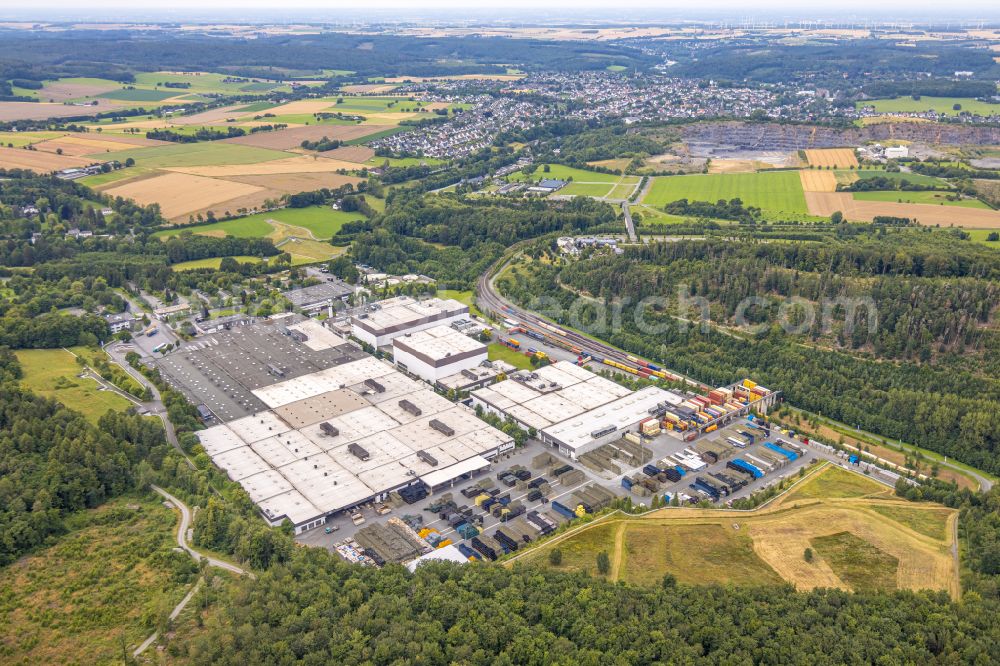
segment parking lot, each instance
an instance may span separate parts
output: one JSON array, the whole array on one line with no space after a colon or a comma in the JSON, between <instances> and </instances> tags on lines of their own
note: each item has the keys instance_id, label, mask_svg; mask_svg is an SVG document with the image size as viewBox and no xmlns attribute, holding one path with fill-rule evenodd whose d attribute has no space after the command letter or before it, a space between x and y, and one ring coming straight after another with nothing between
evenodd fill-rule
<instances>
[{"instance_id":1,"label":"parking lot","mask_svg":"<svg viewBox=\"0 0 1000 666\"><path fill-rule=\"evenodd\" d=\"M461 491L486 478L493 480L503 495L509 495L511 501L521 500L527 512L538 511L559 524L568 519L551 508L551 501L558 501L572 509L576 505L572 493L582 487L596 484L619 497L631 496L634 503L650 504L651 497L642 498L622 487L622 477L642 475L642 465L625 467L619 463L620 473L602 475L536 440L530 440L525 446L500 456L488 470L433 493L413 504L399 506L386 515L380 517L370 506L360 509L365 521L363 525L355 526L348 515L342 514L329 519L326 525L298 535L297 541L305 545L326 548L333 551L336 544L353 537L358 528L394 517L418 515L423 517L422 526L436 529L441 536L458 543L464 540L444 519L428 510L429 506L439 502L442 495L450 492L456 505L472 507L474 518L483 520L479 532L491 536L502 523L499 519L475 507L474 501L462 495ZM527 501L528 490L508 488L496 480L498 473L517 465L531 470L533 479L544 474L544 470L532 469L532 459L542 453L550 454L558 463L569 465L583 473L583 480L571 485L562 485L556 478L548 478L551 488L545 500ZM731 455L696 472L689 472L678 482L662 484L657 494L681 494L695 501L709 499L689 487L696 477L714 473L734 474L725 467L728 461L747 453L753 454L762 444L757 443L744 449L734 449ZM782 479L797 474L800 468L817 456L810 450L804 455L721 499L720 503L742 498ZM663 458L691 447L695 443L685 443L678 435L666 432L643 442L649 459L655 464ZM746 420L740 418L734 423L708 436L724 440L738 429L745 429ZM326 528L335 530L328 534Z\"/></svg>"}]
</instances>

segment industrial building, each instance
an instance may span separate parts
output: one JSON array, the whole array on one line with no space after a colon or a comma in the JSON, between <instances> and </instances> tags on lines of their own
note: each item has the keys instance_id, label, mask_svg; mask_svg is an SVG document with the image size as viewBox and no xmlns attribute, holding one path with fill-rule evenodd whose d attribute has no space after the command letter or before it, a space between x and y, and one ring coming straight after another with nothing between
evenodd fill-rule
<instances>
[{"instance_id":1,"label":"industrial building","mask_svg":"<svg viewBox=\"0 0 1000 666\"><path fill-rule=\"evenodd\" d=\"M375 500L384 500L390 492L420 482L432 489L444 485L461 476L489 467L489 459L515 446L512 438L476 417L471 409L448 401L423 384L400 373L388 363L368 356L254 389L253 396L267 408L197 433L204 449L218 466L243 486L269 523L276 526L286 519L295 525L296 534L323 524L329 515Z\"/></svg>"},{"instance_id":2,"label":"industrial building","mask_svg":"<svg viewBox=\"0 0 1000 666\"><path fill-rule=\"evenodd\" d=\"M397 367L433 384L446 377L475 368L487 359L487 346L459 332L450 326L438 325L424 330L402 335L393 339L393 360Z\"/></svg>"},{"instance_id":3,"label":"industrial building","mask_svg":"<svg viewBox=\"0 0 1000 666\"><path fill-rule=\"evenodd\" d=\"M620 438L624 433L634 428L662 403L680 402L683 398L657 387L650 387L634 392L614 382L567 361L560 362L531 371L513 372L507 380L472 392L472 404L497 415L515 420L522 428L537 431L541 440L573 458L607 442Z\"/></svg>"},{"instance_id":4,"label":"industrial building","mask_svg":"<svg viewBox=\"0 0 1000 666\"><path fill-rule=\"evenodd\" d=\"M287 299L299 310L307 314L313 314L330 307L336 302L342 301L353 293L353 287L336 277L328 277L327 281L307 287L285 291L282 295Z\"/></svg>"},{"instance_id":5,"label":"industrial building","mask_svg":"<svg viewBox=\"0 0 1000 666\"><path fill-rule=\"evenodd\" d=\"M398 336L416 332L440 325L449 325L455 321L469 318L469 307L455 300L432 298L420 301L408 296L400 296L371 304L366 311L351 318L351 332L354 337L377 348L389 345Z\"/></svg>"}]
</instances>

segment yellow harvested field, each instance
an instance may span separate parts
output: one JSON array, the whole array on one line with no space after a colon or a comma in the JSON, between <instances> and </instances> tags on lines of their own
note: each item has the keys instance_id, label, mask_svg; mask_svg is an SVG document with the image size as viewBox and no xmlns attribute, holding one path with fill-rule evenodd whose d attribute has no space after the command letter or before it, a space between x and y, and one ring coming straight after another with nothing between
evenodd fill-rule
<instances>
[{"instance_id":1,"label":"yellow harvested field","mask_svg":"<svg viewBox=\"0 0 1000 666\"><path fill-rule=\"evenodd\" d=\"M359 146L343 146L334 150L325 152L323 156L328 159L332 159L359 163L363 163L375 156L375 150L367 146L357 145Z\"/></svg>"},{"instance_id":2,"label":"yellow harvested field","mask_svg":"<svg viewBox=\"0 0 1000 666\"><path fill-rule=\"evenodd\" d=\"M266 112L277 115L313 114L330 109L334 104L333 102L321 100L296 100L270 109ZM248 114L252 116L256 114Z\"/></svg>"},{"instance_id":3,"label":"yellow harvested field","mask_svg":"<svg viewBox=\"0 0 1000 666\"><path fill-rule=\"evenodd\" d=\"M358 85L349 85L341 88L342 91L350 93L374 94L390 92L399 86L392 84L360 84Z\"/></svg>"},{"instance_id":4,"label":"yellow harvested field","mask_svg":"<svg viewBox=\"0 0 1000 666\"><path fill-rule=\"evenodd\" d=\"M603 167L614 170L624 170L632 160L628 158L617 158L615 159L610 159L587 162L589 166Z\"/></svg>"},{"instance_id":5,"label":"yellow harvested field","mask_svg":"<svg viewBox=\"0 0 1000 666\"><path fill-rule=\"evenodd\" d=\"M133 146L147 147L146 146L166 145L166 142L147 139L143 137L121 137L110 135L106 138L99 135L68 135L36 144L37 150L54 153L61 149L63 155L78 156L91 155L96 159L101 159L100 153L126 150Z\"/></svg>"},{"instance_id":6,"label":"yellow harvested field","mask_svg":"<svg viewBox=\"0 0 1000 666\"><path fill-rule=\"evenodd\" d=\"M245 197L263 192L264 188L247 184L181 173L167 173L155 177L131 182L105 190L106 194L134 200L143 205L158 203L164 216L169 219L176 219L198 211L205 210L237 198Z\"/></svg>"},{"instance_id":7,"label":"yellow harvested field","mask_svg":"<svg viewBox=\"0 0 1000 666\"><path fill-rule=\"evenodd\" d=\"M800 177L802 187L805 192L836 192L837 178L833 172L827 171L821 171L801 170Z\"/></svg>"},{"instance_id":8,"label":"yellow harvested field","mask_svg":"<svg viewBox=\"0 0 1000 666\"><path fill-rule=\"evenodd\" d=\"M180 167L169 167L164 170L207 177L224 178L235 176L306 173L322 173L335 172L342 169L347 170L355 170L359 168L357 163L328 159L316 156L303 156L251 164Z\"/></svg>"},{"instance_id":9,"label":"yellow harvested field","mask_svg":"<svg viewBox=\"0 0 1000 666\"><path fill-rule=\"evenodd\" d=\"M810 165L824 168L828 167L844 169L858 166L858 162L853 149L849 148L830 148L826 149L809 149L805 150L806 158Z\"/></svg>"},{"instance_id":10,"label":"yellow harvested field","mask_svg":"<svg viewBox=\"0 0 1000 666\"><path fill-rule=\"evenodd\" d=\"M346 141L361 138L392 127L392 125L312 125L285 128L277 131L260 132L223 140L226 143L230 143L271 149L286 150L299 147L303 140L318 141L325 137L334 140Z\"/></svg>"},{"instance_id":11,"label":"yellow harvested field","mask_svg":"<svg viewBox=\"0 0 1000 666\"><path fill-rule=\"evenodd\" d=\"M96 160L64 155L58 155L54 153L14 148L0 147L0 168L7 169L24 169L44 174L73 167L80 167L94 164Z\"/></svg>"},{"instance_id":12,"label":"yellow harvested field","mask_svg":"<svg viewBox=\"0 0 1000 666\"><path fill-rule=\"evenodd\" d=\"M364 112L363 114L367 120L365 122L369 128L373 125L384 125L391 126L398 123L399 121L413 119L421 116L421 114L414 112L400 112L396 113L390 112Z\"/></svg>"},{"instance_id":13,"label":"yellow harvested field","mask_svg":"<svg viewBox=\"0 0 1000 666\"><path fill-rule=\"evenodd\" d=\"M810 214L826 217L839 210L850 221L871 222L875 216L892 216L909 218L924 226L960 227L974 229L1000 229L1000 211L955 206L855 200L850 193L836 192L815 192L805 191L805 197Z\"/></svg>"},{"instance_id":14,"label":"yellow harvested field","mask_svg":"<svg viewBox=\"0 0 1000 666\"><path fill-rule=\"evenodd\" d=\"M227 180L249 184L286 194L298 193L304 191L312 191L324 188L335 189L349 183L356 184L363 181L362 178L343 175L331 172L315 172L313 173L294 173L263 175L253 175L231 176Z\"/></svg>"}]
</instances>

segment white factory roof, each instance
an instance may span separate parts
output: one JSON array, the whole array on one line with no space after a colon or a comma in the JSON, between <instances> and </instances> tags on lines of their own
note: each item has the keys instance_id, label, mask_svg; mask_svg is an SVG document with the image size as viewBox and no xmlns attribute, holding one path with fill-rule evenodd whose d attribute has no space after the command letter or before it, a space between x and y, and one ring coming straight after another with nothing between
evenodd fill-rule
<instances>
[{"instance_id":1,"label":"white factory roof","mask_svg":"<svg viewBox=\"0 0 1000 666\"><path fill-rule=\"evenodd\" d=\"M278 407L346 386L360 383L367 379L375 379L395 372L393 367L372 357L364 358L261 388L252 392L270 408Z\"/></svg>"},{"instance_id":2,"label":"white factory roof","mask_svg":"<svg viewBox=\"0 0 1000 666\"><path fill-rule=\"evenodd\" d=\"M357 317L352 320L354 324L378 331L404 330L411 325L418 325L429 318L442 318L450 314L459 314L468 311L468 307L456 300L432 298L420 301L407 296L401 296L384 300L379 303L379 309L367 313L367 317L363 319Z\"/></svg>"},{"instance_id":3,"label":"white factory roof","mask_svg":"<svg viewBox=\"0 0 1000 666\"><path fill-rule=\"evenodd\" d=\"M668 392L655 386L649 386L598 408L545 428L545 434L569 448L577 449L590 443L594 439L590 433L611 425L620 430L633 425L649 415L649 410L655 408L658 404L667 400Z\"/></svg>"},{"instance_id":4,"label":"white factory roof","mask_svg":"<svg viewBox=\"0 0 1000 666\"><path fill-rule=\"evenodd\" d=\"M439 325L424 330L402 335L393 340L394 347L401 347L414 350L434 361L440 361L461 354L479 352L486 353L486 346L449 326Z\"/></svg>"},{"instance_id":5,"label":"white factory roof","mask_svg":"<svg viewBox=\"0 0 1000 666\"><path fill-rule=\"evenodd\" d=\"M284 515L297 524L346 508L430 474L474 460L477 469L485 465L481 456L511 442L510 437L477 418L471 409L450 402L422 384L409 379L384 362L367 358L278 383L262 390L278 407L198 432L203 448L233 480L239 481L264 514L274 521ZM413 415L398 405L403 398L420 408L421 415ZM369 460L363 460L348 450L354 442L366 450ZM363 383L368 378L376 379L386 390L378 394ZM430 426L435 418L453 431L450 436ZM338 429L336 436L326 435L319 426L325 421ZM417 456L422 449L435 458L437 465L428 464ZM337 415L316 420L327 413Z\"/></svg>"},{"instance_id":6,"label":"white factory roof","mask_svg":"<svg viewBox=\"0 0 1000 666\"><path fill-rule=\"evenodd\" d=\"M532 371L519 373L518 377L524 380L512 378L472 392L474 397L502 411L526 426L541 430L577 415L612 402L631 393L629 389L567 361L561 361Z\"/></svg>"}]
</instances>

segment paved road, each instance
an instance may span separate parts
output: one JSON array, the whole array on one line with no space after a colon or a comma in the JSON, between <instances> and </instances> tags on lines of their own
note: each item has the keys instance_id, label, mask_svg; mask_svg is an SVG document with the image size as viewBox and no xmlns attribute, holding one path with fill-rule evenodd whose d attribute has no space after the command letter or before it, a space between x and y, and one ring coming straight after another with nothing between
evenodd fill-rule
<instances>
[{"instance_id":1,"label":"paved road","mask_svg":"<svg viewBox=\"0 0 1000 666\"><path fill-rule=\"evenodd\" d=\"M622 209L624 216L629 239L632 243L636 243L638 239L635 229L630 210L630 206L628 201L624 201L622 204Z\"/></svg>"},{"instance_id":2,"label":"paved road","mask_svg":"<svg viewBox=\"0 0 1000 666\"><path fill-rule=\"evenodd\" d=\"M153 397L151 401L142 403L149 413L160 418L163 424L167 440L184 458L191 469L196 469L196 466L179 444L174 427L167 415L167 411L158 388L147 378L125 361L125 356L131 347L130 343L113 342L105 345L104 349L113 362L120 367L143 386L149 389Z\"/></svg>"},{"instance_id":3,"label":"paved road","mask_svg":"<svg viewBox=\"0 0 1000 666\"><path fill-rule=\"evenodd\" d=\"M226 561L200 553L191 547L187 541L187 535L191 522L191 513L188 507L180 500L156 485L151 485L152 489L172 503L182 514L177 533L177 542L179 546L198 562L206 560L209 566L213 566L241 575L246 575L251 578L255 578L254 574L238 566Z\"/></svg>"}]
</instances>

